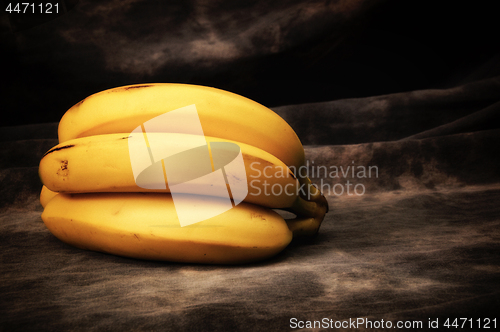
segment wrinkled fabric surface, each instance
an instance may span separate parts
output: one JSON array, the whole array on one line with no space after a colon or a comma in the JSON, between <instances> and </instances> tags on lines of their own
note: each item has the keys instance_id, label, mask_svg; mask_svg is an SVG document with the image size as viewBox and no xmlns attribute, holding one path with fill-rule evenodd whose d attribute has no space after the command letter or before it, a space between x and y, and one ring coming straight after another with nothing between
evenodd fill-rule
<instances>
[{"instance_id":1,"label":"wrinkled fabric surface","mask_svg":"<svg viewBox=\"0 0 500 332\"><path fill-rule=\"evenodd\" d=\"M234 331L292 331L291 318L297 321L367 319L373 321L421 321L425 331L429 321L438 319L441 327L447 318L494 318L498 315L500 264L500 175L499 171L500 130L498 126L500 91L498 77L440 90L426 90L328 102L285 106L273 109L292 125L304 143L311 177L327 196L330 208L317 237L311 241L292 244L276 257L263 262L241 266L217 266L143 261L76 249L59 241L45 227L40 217L42 209L37 200L41 186L36 167L43 153L57 143L57 123L1 128L0 133L0 238L0 330L146 331L150 330L197 331L217 330Z\"/></svg>"}]
</instances>

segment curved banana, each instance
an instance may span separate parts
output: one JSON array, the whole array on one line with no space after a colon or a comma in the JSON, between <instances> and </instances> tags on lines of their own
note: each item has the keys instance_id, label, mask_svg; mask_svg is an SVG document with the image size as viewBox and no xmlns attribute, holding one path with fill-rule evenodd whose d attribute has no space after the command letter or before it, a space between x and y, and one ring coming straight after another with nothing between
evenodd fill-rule
<instances>
[{"instance_id":1,"label":"curved banana","mask_svg":"<svg viewBox=\"0 0 500 332\"><path fill-rule=\"evenodd\" d=\"M40 202L42 206L42 207L46 208L45 207L52 198L58 194L58 192L51 191L50 189L49 189L44 185L41 190L40 197Z\"/></svg>"},{"instance_id":2,"label":"curved banana","mask_svg":"<svg viewBox=\"0 0 500 332\"><path fill-rule=\"evenodd\" d=\"M293 233L294 238L311 238L317 234L324 218L329 209L328 203L325 197L323 195L318 202L307 201L298 196L291 208L283 209L296 214L296 218L292 219L287 219L285 220L289 228ZM43 185L40 196L41 205L45 208L49 201L54 197L60 193L54 192Z\"/></svg>"},{"instance_id":3,"label":"curved banana","mask_svg":"<svg viewBox=\"0 0 500 332\"><path fill-rule=\"evenodd\" d=\"M74 139L57 145L46 153L40 162L39 175L44 185L53 192L73 193L96 192L171 192L169 187L176 184L174 179L166 177L165 166L176 167L175 160L169 163L167 158L158 163L161 177L134 176L134 171L131 162L133 151L145 148L143 135L117 134L107 134ZM216 154L231 155L235 145L216 144L219 143L234 143L240 147L247 181L239 179L249 192L243 201L271 208L287 208L292 207L299 193L299 183L286 165L274 156L258 148L245 144L212 137L205 137L212 157ZM199 139L199 136L175 133L152 133L147 135L149 146L158 146L167 151L184 151L191 146L193 140ZM202 194L199 188L203 186L211 190L204 194L217 196L219 192L227 195L226 181L218 186L217 183L208 183L205 178L199 177L190 181L191 186L184 186L181 192L195 194ZM177 164L177 173L189 173L185 168L198 168L202 154L196 154L186 157L190 164ZM146 189L136 184L139 179L147 183ZM238 178L235 173L227 173L228 177ZM151 164L149 157L145 151L147 160ZM205 150L209 159L209 150ZM213 170L208 169L207 174Z\"/></svg>"},{"instance_id":4,"label":"curved banana","mask_svg":"<svg viewBox=\"0 0 500 332\"><path fill-rule=\"evenodd\" d=\"M254 146L272 154L289 166L299 167L305 164L305 156L303 146L293 129L278 115L268 108L256 102L239 95L226 91L209 87L185 84L155 83L124 86L107 90L91 95L69 109L61 119L58 130L60 143L79 137L113 133L129 133L145 122L164 113L190 105L195 105L205 135L239 142Z\"/></svg>"},{"instance_id":5,"label":"curved banana","mask_svg":"<svg viewBox=\"0 0 500 332\"><path fill-rule=\"evenodd\" d=\"M272 257L284 249L292 239L292 233L283 218L273 211L256 205L242 203L215 217L184 227L180 227L171 195L154 193L94 193L92 194L59 194L49 201L42 215L43 222L53 234L62 241L79 248L136 258L179 262L229 264L252 262ZM198 196L192 196L192 203L196 207Z\"/></svg>"}]
</instances>

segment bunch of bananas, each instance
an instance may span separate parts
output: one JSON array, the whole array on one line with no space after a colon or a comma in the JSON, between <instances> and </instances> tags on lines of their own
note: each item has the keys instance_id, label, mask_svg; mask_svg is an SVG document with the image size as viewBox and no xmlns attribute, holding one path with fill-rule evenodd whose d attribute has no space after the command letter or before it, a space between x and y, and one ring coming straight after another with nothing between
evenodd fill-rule
<instances>
[{"instance_id":1,"label":"bunch of bananas","mask_svg":"<svg viewBox=\"0 0 500 332\"><path fill-rule=\"evenodd\" d=\"M136 258L182 262L228 264L251 262L271 257L284 249L293 238L314 236L317 232L329 206L325 198L298 169L305 164L304 149L292 128L273 111L247 98L219 89L193 85L164 83L125 86L103 91L90 96L68 110L59 123L59 144L46 152L40 163L39 172L43 185L39 200L44 208L42 219L50 231L61 240L80 248ZM212 147L219 143L234 143L240 149L248 182L248 192L242 202L205 220L182 227L175 207L176 197L171 189L176 183L164 173L167 162L156 163L165 175L163 184L138 185L131 160L130 146L146 141L148 146L159 145L178 151L185 151L196 138L191 133L166 131L157 127L136 135L130 134L149 120L187 105L195 105L207 146ZM212 199L209 208L204 202L207 197L230 189L228 184L200 196L196 186L203 185L191 180L191 186L184 186L185 203L194 211L214 208L227 203L223 200ZM297 218L286 220L272 209L283 209L294 213ZM217 152L231 156L230 145L219 144ZM189 172L178 165L176 173Z\"/></svg>"}]
</instances>

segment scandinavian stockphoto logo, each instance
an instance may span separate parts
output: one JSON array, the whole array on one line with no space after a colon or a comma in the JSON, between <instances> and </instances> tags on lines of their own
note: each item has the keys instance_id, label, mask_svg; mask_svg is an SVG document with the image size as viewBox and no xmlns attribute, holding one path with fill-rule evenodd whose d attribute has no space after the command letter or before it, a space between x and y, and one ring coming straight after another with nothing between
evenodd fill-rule
<instances>
[{"instance_id":1,"label":"scandinavian stockphoto logo","mask_svg":"<svg viewBox=\"0 0 500 332\"><path fill-rule=\"evenodd\" d=\"M160 115L145 122L131 132L129 140L129 154L135 181L139 187L147 189L170 190L181 227L193 224L221 214L242 202L248 194L247 178L242 154L240 148L237 144L229 142L213 142L207 143L195 105L189 105ZM191 134L178 141L173 142L155 138L155 133ZM171 138L181 138L172 134ZM192 199L195 194L197 199Z\"/></svg>"}]
</instances>

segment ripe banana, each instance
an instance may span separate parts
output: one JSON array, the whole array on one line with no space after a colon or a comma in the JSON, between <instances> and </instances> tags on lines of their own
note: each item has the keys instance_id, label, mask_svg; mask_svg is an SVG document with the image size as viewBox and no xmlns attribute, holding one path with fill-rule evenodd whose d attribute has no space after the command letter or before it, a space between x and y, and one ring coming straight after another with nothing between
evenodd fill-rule
<instances>
[{"instance_id":1,"label":"ripe banana","mask_svg":"<svg viewBox=\"0 0 500 332\"><path fill-rule=\"evenodd\" d=\"M305 163L305 154L302 144L293 129L277 114L263 105L242 96L226 91L214 88L188 84L152 83L124 86L102 91L87 97L69 109L61 119L58 130L60 143L76 138L102 134L130 132L147 121L164 113L190 105L195 105L205 135L240 142L254 146L270 153L292 168L300 184L307 186L307 195L300 195L308 201L321 201L321 192L313 185L309 179L298 171Z\"/></svg>"},{"instance_id":2,"label":"ripe banana","mask_svg":"<svg viewBox=\"0 0 500 332\"><path fill-rule=\"evenodd\" d=\"M327 200L307 177L296 171L305 165L304 150L296 134L286 122L268 108L241 96L214 88L182 84L143 84L121 87L100 92L90 96L68 110L59 123L59 144L46 153L40 163L39 174L44 185L39 199L44 209L42 219L51 232L61 240L80 248L137 258L183 262L228 264L252 262L273 256L285 248L293 238L312 236L316 234L328 209ZM217 199L232 194L233 184L245 182L225 167L239 159L247 177L244 201L227 209L227 199ZM176 127L184 118L176 112L169 112L194 104L205 136L190 135ZM176 116L170 130L161 126L151 129L149 120L165 113ZM200 153L189 154L193 146L199 146L212 164L198 172ZM185 152L181 163L172 162L168 157L155 155L158 146L177 153L167 154L173 157ZM175 191L175 195L184 195L184 209L176 211L170 191L180 186L184 189ZM295 219L286 220L269 208L286 209L298 215ZM181 220L186 212L201 221L181 227ZM146 151L144 156L137 158L141 164L138 172L132 151ZM225 181L213 182L205 175L222 174ZM215 216L206 220L207 210ZM238 147L239 155L235 158L235 143ZM299 191L304 185L307 193ZM206 192L199 192L198 188L205 188ZM271 188L279 188L278 194ZM204 201L210 196L210 204Z\"/></svg>"},{"instance_id":3,"label":"ripe banana","mask_svg":"<svg viewBox=\"0 0 500 332\"><path fill-rule=\"evenodd\" d=\"M42 215L42 219L50 231L62 241L79 248L136 258L179 262L224 264L245 263L265 259L275 255L284 249L292 239L292 232L282 217L272 210L247 203L242 203L215 217L184 227L180 227L171 195L155 193L91 193L87 194L59 194L49 201ZM199 196L192 196L192 203L195 210Z\"/></svg>"},{"instance_id":4,"label":"ripe banana","mask_svg":"<svg viewBox=\"0 0 500 332\"><path fill-rule=\"evenodd\" d=\"M40 162L39 171L40 177L44 185L49 189L55 192L75 193L96 192L170 192L169 186L174 185L173 180L164 177L147 179L148 183L147 188L160 188L154 182L160 180L166 189L146 189L137 185L131 162L132 152L139 148L144 139L143 135L122 134L100 135L73 139L57 145L46 153ZM271 208L288 208L292 207L297 198L299 191L299 183L286 165L274 156L258 148L245 144L212 137L205 137L212 155L216 153L230 155L233 145L226 147L224 144L214 152L214 143L225 142L238 144L242 153L247 180L243 185L248 188L248 193L243 201ZM160 146L168 151L182 151L191 145L191 141L200 138L194 135L174 133L152 133L147 135L148 143L152 146ZM199 194L200 185L207 184L202 177L190 181L192 187L186 187L184 193ZM216 183L208 183L210 190L207 194L228 193L224 182L222 188L218 188ZM196 166L201 161L198 153L189 163L188 167ZM177 173L187 173L187 170L180 168ZM165 165L162 160L163 174L165 176Z\"/></svg>"},{"instance_id":5,"label":"ripe banana","mask_svg":"<svg viewBox=\"0 0 500 332\"><path fill-rule=\"evenodd\" d=\"M40 202L42 206L42 207L46 208L45 207L52 198L58 194L58 192L50 191L52 190L48 189L45 185L41 187L43 188L42 189L40 195Z\"/></svg>"},{"instance_id":6,"label":"ripe banana","mask_svg":"<svg viewBox=\"0 0 500 332\"><path fill-rule=\"evenodd\" d=\"M301 167L305 162L304 150L300 141L293 129L281 117L271 110L256 102L236 94L210 87L185 84L155 83L124 86L103 91L92 95L81 101L68 110L60 121L58 131L60 143L76 138L102 134L119 133L129 133L145 122L161 114L190 105L195 105L205 135L239 142L254 146L268 152L281 160L288 166Z\"/></svg>"}]
</instances>

